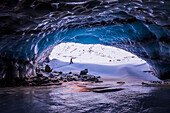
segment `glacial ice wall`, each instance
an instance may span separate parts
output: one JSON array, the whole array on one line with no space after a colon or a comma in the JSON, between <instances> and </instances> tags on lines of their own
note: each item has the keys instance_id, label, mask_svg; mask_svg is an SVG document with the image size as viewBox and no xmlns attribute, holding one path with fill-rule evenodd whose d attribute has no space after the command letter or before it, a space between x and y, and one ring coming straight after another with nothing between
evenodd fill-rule
<instances>
[{"instance_id":1,"label":"glacial ice wall","mask_svg":"<svg viewBox=\"0 0 170 113\"><path fill-rule=\"evenodd\" d=\"M41 62L48 56L55 45L64 42L76 42L86 44L101 44L119 47L135 54L148 62L152 67L158 77L162 79L170 78L170 33L169 29L170 21L169 14L170 2L167 0L83 0L25 0L2 0L0 7L0 45L0 55L1 59L0 62L2 66L0 73L0 77L11 76L11 74L7 70L11 69L15 72L12 76L26 76L32 72L32 74L37 63Z\"/></svg>"},{"instance_id":2,"label":"glacial ice wall","mask_svg":"<svg viewBox=\"0 0 170 113\"><path fill-rule=\"evenodd\" d=\"M48 45L51 45L51 40L53 43L58 42L71 42L87 44L100 44L118 47L135 54L137 55L148 62L153 68L153 69L159 78L162 74L161 78L165 77L166 78L169 74L169 65L170 59L169 61L170 53L169 42L167 42L168 38L163 38L165 37L169 37L169 31L157 25L147 25L139 21L137 21L130 24L120 25L111 25L100 27L80 28L72 28L60 31L57 31L53 33L53 35L46 36L43 40L39 42L37 48L39 48L39 51L43 51L43 49L47 48ZM47 45L43 46L45 44Z\"/></svg>"}]
</instances>

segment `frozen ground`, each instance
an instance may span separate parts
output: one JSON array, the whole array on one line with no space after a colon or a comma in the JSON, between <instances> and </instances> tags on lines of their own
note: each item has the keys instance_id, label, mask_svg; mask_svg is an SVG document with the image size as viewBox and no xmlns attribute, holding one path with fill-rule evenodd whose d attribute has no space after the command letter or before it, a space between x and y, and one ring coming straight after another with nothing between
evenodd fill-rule
<instances>
[{"instance_id":1,"label":"frozen ground","mask_svg":"<svg viewBox=\"0 0 170 113\"><path fill-rule=\"evenodd\" d=\"M120 78L126 80L130 80L134 79L141 80L160 80L151 74L152 73L144 72L145 71L150 71L149 65L143 60L132 54L121 49L119 49L114 47L99 45L88 45L73 43L62 43L54 48L50 56L51 60L49 64L55 71L72 72L78 73L82 70L86 68L88 69L90 74L98 75L103 76L107 76L116 78ZM69 64L71 58L73 58L73 64Z\"/></svg>"}]
</instances>

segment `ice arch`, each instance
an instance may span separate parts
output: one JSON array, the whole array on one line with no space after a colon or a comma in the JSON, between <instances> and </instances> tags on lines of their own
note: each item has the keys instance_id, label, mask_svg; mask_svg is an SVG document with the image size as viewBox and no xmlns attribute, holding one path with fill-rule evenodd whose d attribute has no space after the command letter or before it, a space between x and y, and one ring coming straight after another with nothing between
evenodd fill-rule
<instances>
[{"instance_id":1,"label":"ice arch","mask_svg":"<svg viewBox=\"0 0 170 113\"><path fill-rule=\"evenodd\" d=\"M58 43L63 42L76 42L86 44L100 44L114 46L118 47L135 54L148 62L152 67L156 74L159 78L164 79L169 78L169 64L170 66L169 59L169 42L167 42L169 35L166 30L160 27L161 26L151 25L148 26L138 21L130 24L120 25L111 25L102 27L82 28L77 28L67 29L62 31L58 31L51 35L47 36L41 41L37 44L37 50L39 47L39 51L42 51L45 47L42 48L42 45L47 44L46 46L50 45L52 41L53 42ZM51 37L57 37L55 38L49 38Z\"/></svg>"},{"instance_id":2,"label":"ice arch","mask_svg":"<svg viewBox=\"0 0 170 113\"><path fill-rule=\"evenodd\" d=\"M9 78L21 76L22 77L28 75L35 70L34 67L44 60L48 56L55 45L64 42L75 42L93 44L100 44L114 46L118 47L135 54L148 62L152 67L158 77L162 79L166 79L170 78L170 45L169 18L169 10L170 2L166 0L159 1L159 0L113 0L48 0L2 0L0 7L1 11L0 12L0 52L0 77L8 76Z\"/></svg>"},{"instance_id":3,"label":"ice arch","mask_svg":"<svg viewBox=\"0 0 170 113\"><path fill-rule=\"evenodd\" d=\"M32 61L33 65L43 61L50 53L52 49L55 45L60 43L63 42L71 42L87 44L100 44L114 46L118 47L135 54L141 58L147 61L152 67L155 73L159 78L164 79L169 78L170 69L170 65L169 56L170 56L169 49L169 42L165 42L170 39L169 38L169 32L165 29L157 25L147 25L139 21L137 21L130 24L118 25L109 25L105 26L93 27L85 28L87 27L77 28L69 28L62 30L57 30L53 33L45 36L38 36L42 38L34 37L32 37L25 41L23 40L20 41L15 44L16 45L12 44L5 48L4 47L4 51L0 52L3 53L6 57L7 58L15 59L23 61ZM17 65L18 64L14 64L12 65ZM16 66L14 66L13 67L9 67L12 68Z\"/></svg>"}]
</instances>

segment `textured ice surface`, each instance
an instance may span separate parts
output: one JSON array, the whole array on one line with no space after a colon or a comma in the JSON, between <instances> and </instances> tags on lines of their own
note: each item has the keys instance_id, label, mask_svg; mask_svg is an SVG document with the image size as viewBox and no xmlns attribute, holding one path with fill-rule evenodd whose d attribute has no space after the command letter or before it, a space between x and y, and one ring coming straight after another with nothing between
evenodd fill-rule
<instances>
[{"instance_id":1,"label":"textured ice surface","mask_svg":"<svg viewBox=\"0 0 170 113\"><path fill-rule=\"evenodd\" d=\"M35 64L41 61L50 54L51 51L54 46L62 42L73 42L87 44L101 44L119 47L120 48L133 53L145 60L153 67L157 76L163 78L161 79L169 78L169 67L170 63L169 59L170 55L169 49L170 37L169 27L170 23L169 13L170 3L168 0L98 0L60 0L56 1L50 0L31 0L17 1L19 0L8 1L2 0L0 7L1 8L0 15L0 35L0 56L2 59L1 64L5 66L0 70L8 70L8 66L14 64L10 62L6 63L5 59L18 60L23 62L27 61L31 62L31 60Z\"/></svg>"}]
</instances>

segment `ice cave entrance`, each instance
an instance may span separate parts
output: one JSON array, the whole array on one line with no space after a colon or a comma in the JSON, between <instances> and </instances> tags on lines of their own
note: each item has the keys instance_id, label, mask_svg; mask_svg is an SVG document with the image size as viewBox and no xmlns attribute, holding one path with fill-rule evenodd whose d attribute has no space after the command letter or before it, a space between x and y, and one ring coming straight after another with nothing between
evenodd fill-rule
<instances>
[{"instance_id":1,"label":"ice cave entrance","mask_svg":"<svg viewBox=\"0 0 170 113\"><path fill-rule=\"evenodd\" d=\"M110 46L106 46L98 44L90 44L70 43L62 43L56 46L55 46L51 53L49 57L50 61L49 64L55 71L70 72L78 73L83 69L87 68L88 69L90 74L93 74L103 76L112 76L119 77L127 79L128 78L133 78L149 80L158 80L151 72L149 65L147 62L141 59L135 55L131 53L121 49L114 47ZM73 60L73 64L70 64L70 59L72 58Z\"/></svg>"}]
</instances>

